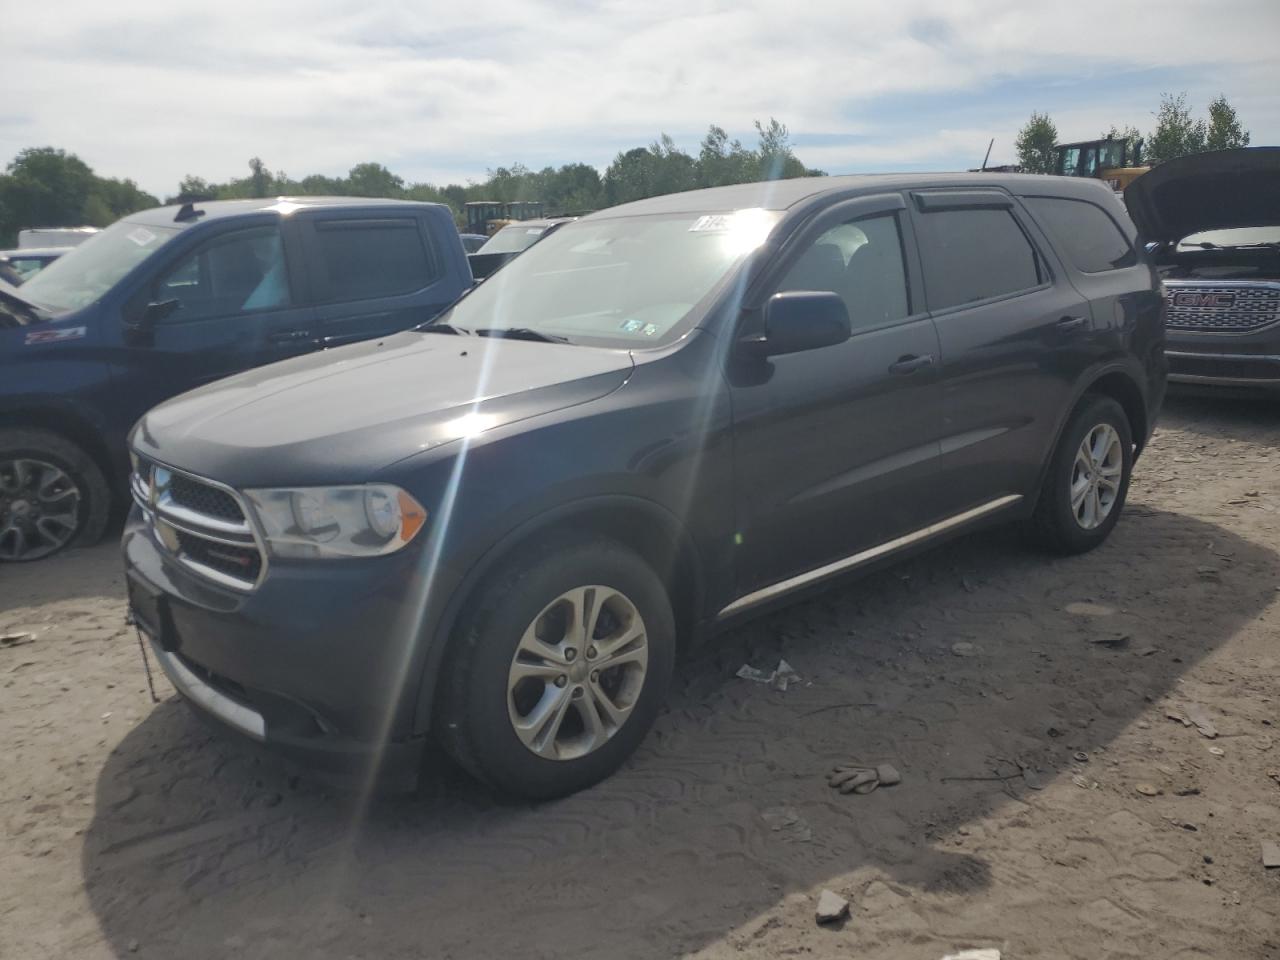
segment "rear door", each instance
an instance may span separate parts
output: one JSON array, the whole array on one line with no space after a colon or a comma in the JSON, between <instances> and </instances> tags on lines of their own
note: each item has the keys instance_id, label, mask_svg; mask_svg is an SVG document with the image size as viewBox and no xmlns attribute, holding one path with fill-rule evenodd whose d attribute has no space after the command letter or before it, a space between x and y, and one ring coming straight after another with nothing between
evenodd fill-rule
<instances>
[{"instance_id":1,"label":"rear door","mask_svg":"<svg viewBox=\"0 0 1280 960\"><path fill-rule=\"evenodd\" d=\"M895 194L845 202L825 211L805 229L778 267L778 279L766 282L762 299L782 290L834 291L846 301L853 329L851 339L839 345L767 359L736 358L728 370L733 402L739 553L737 576L743 594L840 559L924 525L928 512L941 417L937 367L938 343L933 324L924 311L903 197ZM759 313L752 310L740 335L750 333Z\"/></svg>"},{"instance_id":2,"label":"rear door","mask_svg":"<svg viewBox=\"0 0 1280 960\"><path fill-rule=\"evenodd\" d=\"M171 303L171 310L146 333L129 335L124 351L129 391L139 414L168 397L243 370L314 350L313 310L300 302L297 235L289 221L274 218L269 222L233 227L204 235L194 247L168 261L134 294L125 310L126 320L141 313L147 303Z\"/></svg>"},{"instance_id":3,"label":"rear door","mask_svg":"<svg viewBox=\"0 0 1280 960\"><path fill-rule=\"evenodd\" d=\"M1062 266L1033 223L1009 194L999 190L924 190L912 194L911 213L919 243L928 306L936 324L940 344L943 424L936 490L949 515L1013 494L1030 495L1037 483L1047 447L1083 371L1090 365L1092 318L1086 299L1066 280Z\"/></svg>"},{"instance_id":4,"label":"rear door","mask_svg":"<svg viewBox=\"0 0 1280 960\"><path fill-rule=\"evenodd\" d=\"M410 212L373 216L366 211L317 213L300 219L316 310L317 332L321 346L331 347L394 333L431 319L457 296L457 284L448 280L448 269L423 216Z\"/></svg>"}]
</instances>

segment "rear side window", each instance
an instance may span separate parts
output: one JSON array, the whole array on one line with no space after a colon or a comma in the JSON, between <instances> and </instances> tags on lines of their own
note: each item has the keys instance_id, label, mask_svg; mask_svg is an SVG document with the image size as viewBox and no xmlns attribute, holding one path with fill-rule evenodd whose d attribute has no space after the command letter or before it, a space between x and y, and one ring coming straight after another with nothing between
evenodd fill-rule
<instances>
[{"instance_id":1,"label":"rear side window","mask_svg":"<svg viewBox=\"0 0 1280 960\"><path fill-rule=\"evenodd\" d=\"M919 242L929 307L936 310L1015 293L1039 286L1045 277L1038 255L1012 214L1004 208L980 208L976 209L944 209L920 214Z\"/></svg>"},{"instance_id":2,"label":"rear side window","mask_svg":"<svg viewBox=\"0 0 1280 960\"><path fill-rule=\"evenodd\" d=\"M1136 252L1113 219L1101 208L1089 202L1065 198L1027 197L1023 201L1057 243L1077 269L1086 273L1095 273L1134 266L1137 261Z\"/></svg>"},{"instance_id":3,"label":"rear side window","mask_svg":"<svg viewBox=\"0 0 1280 960\"><path fill-rule=\"evenodd\" d=\"M315 233L324 281L322 299L329 303L371 299L406 294L422 289L435 280L437 271L425 246L416 220L405 218L378 220L320 220L315 223Z\"/></svg>"}]
</instances>

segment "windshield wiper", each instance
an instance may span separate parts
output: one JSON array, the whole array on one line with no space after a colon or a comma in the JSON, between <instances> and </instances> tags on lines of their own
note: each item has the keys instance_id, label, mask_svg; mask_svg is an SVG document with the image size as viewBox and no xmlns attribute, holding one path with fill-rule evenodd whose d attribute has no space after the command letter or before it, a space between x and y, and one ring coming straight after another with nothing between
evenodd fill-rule
<instances>
[{"instance_id":1,"label":"windshield wiper","mask_svg":"<svg viewBox=\"0 0 1280 960\"><path fill-rule=\"evenodd\" d=\"M542 342L561 343L572 343L569 338L536 330L532 328L521 327L513 328L479 328L474 331L477 335Z\"/></svg>"},{"instance_id":2,"label":"windshield wiper","mask_svg":"<svg viewBox=\"0 0 1280 960\"><path fill-rule=\"evenodd\" d=\"M430 322L415 328L421 332L436 332L454 335L470 335L470 332L464 328L441 322Z\"/></svg>"}]
</instances>

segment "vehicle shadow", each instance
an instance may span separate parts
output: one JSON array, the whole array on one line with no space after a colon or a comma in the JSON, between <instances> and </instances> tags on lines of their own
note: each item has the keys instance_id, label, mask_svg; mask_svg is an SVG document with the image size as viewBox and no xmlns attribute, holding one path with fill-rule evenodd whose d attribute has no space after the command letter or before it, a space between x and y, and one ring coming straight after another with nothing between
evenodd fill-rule
<instances>
[{"instance_id":1,"label":"vehicle shadow","mask_svg":"<svg viewBox=\"0 0 1280 960\"><path fill-rule=\"evenodd\" d=\"M1244 436L1260 431L1271 435L1280 423L1280 395L1239 396L1216 394L1206 391L1181 391L1168 393L1161 414L1160 425L1212 436Z\"/></svg>"},{"instance_id":2,"label":"vehicle shadow","mask_svg":"<svg viewBox=\"0 0 1280 960\"><path fill-rule=\"evenodd\" d=\"M146 957L667 957L697 950L756 920L789 895L863 868L902 891L975 892L991 884L991 864L943 839L953 829L1034 799L1033 782L1071 774L1073 752L1103 750L1191 667L1224 643L1270 601L1280 566L1274 553L1203 521L1134 504L1108 544L1088 556L1057 560L1030 554L1007 532L976 535L748 625L680 663L670 705L638 754L611 780L571 798L535 807L503 803L441 761L432 761L420 796L369 800L331 791L301 771L211 734L178 702L164 702L117 747L98 777L95 814L83 846L83 880L103 932L117 954ZM833 762L890 761L903 773L902 784L864 796L841 796L823 779ZM803 678L784 692L733 676L743 662L771 670L782 656Z\"/></svg>"}]
</instances>

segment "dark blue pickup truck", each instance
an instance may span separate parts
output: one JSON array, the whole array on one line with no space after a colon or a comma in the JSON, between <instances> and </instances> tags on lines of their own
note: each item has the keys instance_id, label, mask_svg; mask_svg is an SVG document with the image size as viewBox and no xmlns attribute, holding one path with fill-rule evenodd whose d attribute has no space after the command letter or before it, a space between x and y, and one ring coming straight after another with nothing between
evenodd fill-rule
<instances>
[{"instance_id":1,"label":"dark blue pickup truck","mask_svg":"<svg viewBox=\"0 0 1280 960\"><path fill-rule=\"evenodd\" d=\"M467 258L449 209L441 205L360 198L282 198L211 202L164 207L128 216L74 249L17 289L0 282L0 562L36 560L74 543L99 540L114 507L126 500L129 467L124 438L137 418L160 401L235 372L329 347L397 332L432 319L473 284Z\"/></svg>"}]
</instances>

